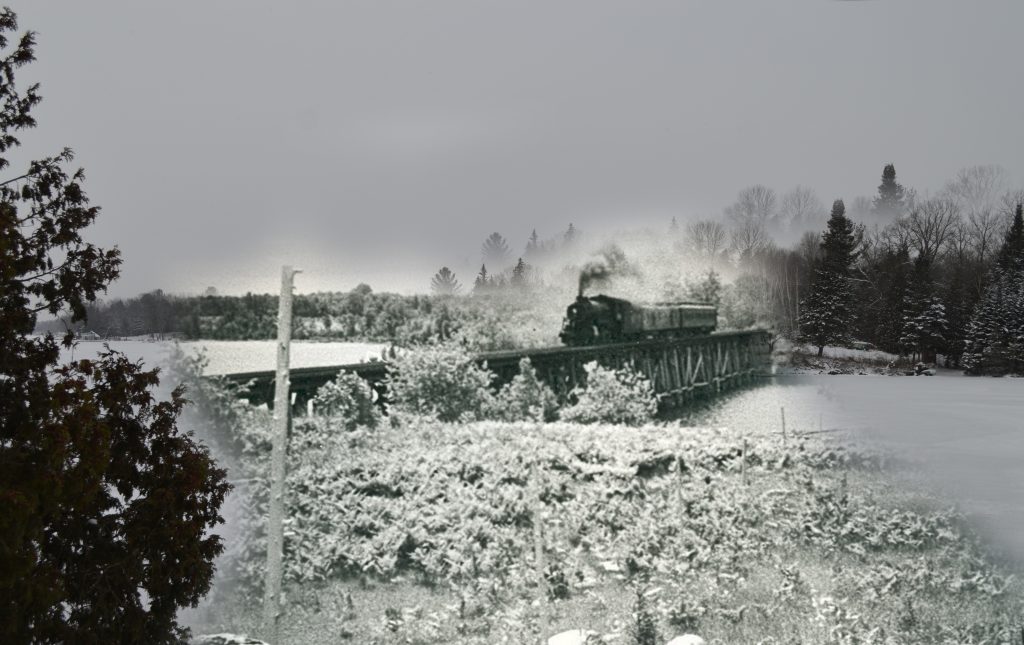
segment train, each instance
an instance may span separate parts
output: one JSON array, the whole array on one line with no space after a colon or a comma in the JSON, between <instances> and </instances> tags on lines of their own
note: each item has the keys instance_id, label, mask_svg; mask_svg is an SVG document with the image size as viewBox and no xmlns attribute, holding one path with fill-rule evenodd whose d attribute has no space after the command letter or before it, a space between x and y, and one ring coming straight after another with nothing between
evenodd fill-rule
<instances>
[{"instance_id":1,"label":"train","mask_svg":"<svg viewBox=\"0 0 1024 645\"><path fill-rule=\"evenodd\" d=\"M708 304L683 302L669 303L635 304L629 301L604 295L586 296L580 294L573 303L568 306L559 337L566 346L581 346L659 338L678 338L709 334L717 328L717 307Z\"/></svg>"}]
</instances>

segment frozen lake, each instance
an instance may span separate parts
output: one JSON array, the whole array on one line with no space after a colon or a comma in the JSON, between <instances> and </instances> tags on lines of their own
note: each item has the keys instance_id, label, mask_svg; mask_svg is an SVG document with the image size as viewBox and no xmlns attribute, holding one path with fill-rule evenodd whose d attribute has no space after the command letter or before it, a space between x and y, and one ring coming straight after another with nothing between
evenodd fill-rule
<instances>
[{"instance_id":1,"label":"frozen lake","mask_svg":"<svg viewBox=\"0 0 1024 645\"><path fill-rule=\"evenodd\" d=\"M217 374L276 369L276 341L197 341L178 343L185 352L193 354L203 350L210 361L206 374ZM384 344L336 342L311 342L293 341L291 345L290 363L292 367L310 367L360 362L371 356L379 356ZM109 341L110 348L122 352L132 359L142 359L146 365L161 365L167 358L171 343L152 341ZM81 341L73 350L62 350L62 359L68 360L94 357L104 349L104 342L94 341Z\"/></svg>"},{"instance_id":2,"label":"frozen lake","mask_svg":"<svg viewBox=\"0 0 1024 645\"><path fill-rule=\"evenodd\" d=\"M689 415L684 421L697 425L729 426L754 434L781 431L781 410L784 406L788 431L801 431L838 428L924 462L926 482L953 502L958 503L1018 557L1024 560L1024 378L996 378L966 377L951 371L942 371L935 377L905 377L842 375L800 375L776 377L770 384L739 393L712 408Z\"/></svg>"}]
</instances>

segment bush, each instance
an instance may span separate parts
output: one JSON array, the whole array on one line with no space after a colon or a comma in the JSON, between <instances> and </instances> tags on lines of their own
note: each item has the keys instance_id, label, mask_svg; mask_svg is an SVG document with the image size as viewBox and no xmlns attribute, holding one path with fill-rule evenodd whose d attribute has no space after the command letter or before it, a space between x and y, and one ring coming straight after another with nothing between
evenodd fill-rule
<instances>
[{"instance_id":1,"label":"bush","mask_svg":"<svg viewBox=\"0 0 1024 645\"><path fill-rule=\"evenodd\" d=\"M510 383L506 384L493 399L486 416L491 419L503 421L532 421L537 422L552 421L557 418L558 402L554 392L539 380L536 371L528 358L522 358L519 364L519 372Z\"/></svg>"},{"instance_id":2,"label":"bush","mask_svg":"<svg viewBox=\"0 0 1024 645\"><path fill-rule=\"evenodd\" d=\"M467 350L451 345L435 345L422 348L395 358L389 369L388 387L395 411L429 418L444 422L471 421L484 418L485 412L493 406L493 396L489 389L493 376L489 371L477 365Z\"/></svg>"},{"instance_id":3,"label":"bush","mask_svg":"<svg viewBox=\"0 0 1024 645\"><path fill-rule=\"evenodd\" d=\"M603 368L594 361L584 366L587 374L585 388L575 388L569 398L576 398L576 403L562 411L561 416L562 420L579 423L606 423L630 425L641 425L651 420L657 411L657 397L654 392L652 384L641 374L629 368L616 371Z\"/></svg>"},{"instance_id":4,"label":"bush","mask_svg":"<svg viewBox=\"0 0 1024 645\"><path fill-rule=\"evenodd\" d=\"M341 371L334 381L329 382L318 389L313 399L314 410L319 415L327 416L341 421L345 429L350 431L358 427L376 428L381 418L380 412L373 400L371 391L367 383L356 374Z\"/></svg>"}]
</instances>

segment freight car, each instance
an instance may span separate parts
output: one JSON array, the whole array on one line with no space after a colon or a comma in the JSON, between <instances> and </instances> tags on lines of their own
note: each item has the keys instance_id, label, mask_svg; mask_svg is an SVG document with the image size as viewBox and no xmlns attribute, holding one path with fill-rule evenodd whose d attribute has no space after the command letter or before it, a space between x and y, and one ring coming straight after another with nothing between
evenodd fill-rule
<instances>
[{"instance_id":1,"label":"freight car","mask_svg":"<svg viewBox=\"0 0 1024 645\"><path fill-rule=\"evenodd\" d=\"M707 334L715 330L717 323L717 308L711 305L691 303L658 303L646 305L635 304L625 300L602 295L588 297L580 295L567 309L560 336L563 343L570 346L589 345L655 338L696 336Z\"/></svg>"}]
</instances>

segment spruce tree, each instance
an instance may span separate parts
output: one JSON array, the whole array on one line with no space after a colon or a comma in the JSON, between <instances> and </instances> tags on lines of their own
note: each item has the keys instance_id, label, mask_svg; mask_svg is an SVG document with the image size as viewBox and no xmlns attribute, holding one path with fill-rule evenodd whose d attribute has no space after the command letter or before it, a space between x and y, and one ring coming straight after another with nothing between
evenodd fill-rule
<instances>
[{"instance_id":1,"label":"spruce tree","mask_svg":"<svg viewBox=\"0 0 1024 645\"><path fill-rule=\"evenodd\" d=\"M1000 250L987 287L972 316L966 331L962 364L968 373L977 374L1024 373L1024 217L1019 204L1013 222L1007 232Z\"/></svg>"},{"instance_id":2,"label":"spruce tree","mask_svg":"<svg viewBox=\"0 0 1024 645\"><path fill-rule=\"evenodd\" d=\"M878 188L878 195L874 201L874 209L876 214L887 216L898 216L903 212L905 195L905 188L896 181L896 172L893 164L887 164L883 170L881 183Z\"/></svg>"},{"instance_id":3,"label":"spruce tree","mask_svg":"<svg viewBox=\"0 0 1024 645\"><path fill-rule=\"evenodd\" d=\"M521 257L519 258L515 266L514 266L510 282L513 287L520 288L525 288L527 281L527 273L528 267Z\"/></svg>"},{"instance_id":4,"label":"spruce tree","mask_svg":"<svg viewBox=\"0 0 1024 645\"><path fill-rule=\"evenodd\" d=\"M578 231L571 222L563 236L563 246L567 247L572 245L576 240L578 236Z\"/></svg>"},{"instance_id":5,"label":"spruce tree","mask_svg":"<svg viewBox=\"0 0 1024 645\"><path fill-rule=\"evenodd\" d=\"M480 295L489 292L492 285L492 281L487 272L486 265L481 265L480 271L476 277L474 283L473 293L476 295Z\"/></svg>"},{"instance_id":6,"label":"spruce tree","mask_svg":"<svg viewBox=\"0 0 1024 645\"><path fill-rule=\"evenodd\" d=\"M491 264L492 268L496 267L499 272L507 268L507 260L509 252L509 247L504 237L499 232L493 232L484 242L481 249L484 263Z\"/></svg>"},{"instance_id":7,"label":"spruce tree","mask_svg":"<svg viewBox=\"0 0 1024 645\"><path fill-rule=\"evenodd\" d=\"M461 289L461 285L456 278L455 274L447 267L442 267L434 276L431 281L432 292L437 295L456 295Z\"/></svg>"},{"instance_id":8,"label":"spruce tree","mask_svg":"<svg viewBox=\"0 0 1024 645\"><path fill-rule=\"evenodd\" d=\"M539 254L540 248L539 236L538 235L536 229L533 229L528 239L526 246L524 255L529 258L534 258Z\"/></svg>"},{"instance_id":9,"label":"spruce tree","mask_svg":"<svg viewBox=\"0 0 1024 645\"><path fill-rule=\"evenodd\" d=\"M847 342L853 318L850 270L856 255L855 251L858 243L855 225L845 215L845 206L842 200L835 200L827 228L822 236L821 253L816 263L810 296L802 303L799 324L802 338L818 347L818 356L822 356L825 345Z\"/></svg>"}]
</instances>

